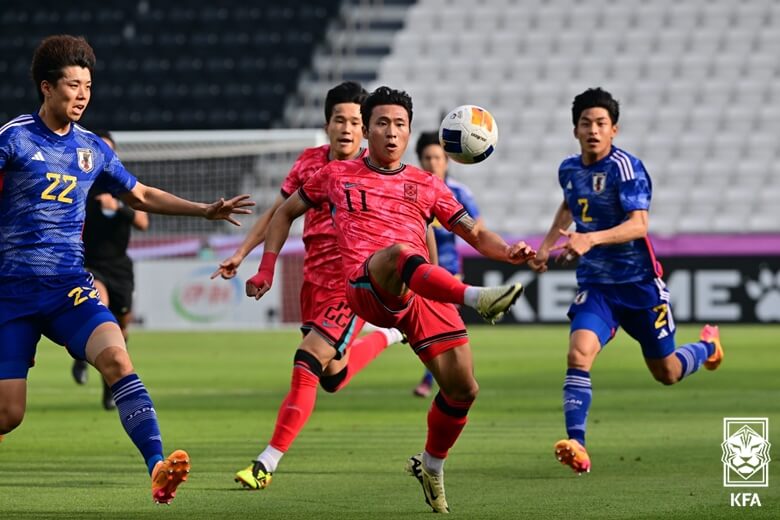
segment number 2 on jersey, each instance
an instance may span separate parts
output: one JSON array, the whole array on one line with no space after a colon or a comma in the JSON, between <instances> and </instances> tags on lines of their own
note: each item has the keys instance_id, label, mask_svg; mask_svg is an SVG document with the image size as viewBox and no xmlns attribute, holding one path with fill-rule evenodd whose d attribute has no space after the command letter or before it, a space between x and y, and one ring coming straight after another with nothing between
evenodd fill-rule
<instances>
[{"instance_id":1,"label":"number 2 on jersey","mask_svg":"<svg viewBox=\"0 0 780 520\"><path fill-rule=\"evenodd\" d=\"M52 182L42 193L40 197L44 200L54 200L65 203L73 203L73 199L67 196L71 191L76 188L77 182L77 177L70 175L54 173L50 172L46 174L46 179ZM52 193L62 182L67 183L67 184L56 196Z\"/></svg>"},{"instance_id":2,"label":"number 2 on jersey","mask_svg":"<svg viewBox=\"0 0 780 520\"><path fill-rule=\"evenodd\" d=\"M668 308L667 304L661 304L653 307L653 311L657 312L657 317L655 323L655 328L659 329L668 323L667 316L668 312Z\"/></svg>"},{"instance_id":3,"label":"number 2 on jersey","mask_svg":"<svg viewBox=\"0 0 780 520\"><path fill-rule=\"evenodd\" d=\"M589 202L587 198L578 198L578 203L582 208L581 218L582 222L590 222L594 219L587 214L589 206Z\"/></svg>"}]
</instances>

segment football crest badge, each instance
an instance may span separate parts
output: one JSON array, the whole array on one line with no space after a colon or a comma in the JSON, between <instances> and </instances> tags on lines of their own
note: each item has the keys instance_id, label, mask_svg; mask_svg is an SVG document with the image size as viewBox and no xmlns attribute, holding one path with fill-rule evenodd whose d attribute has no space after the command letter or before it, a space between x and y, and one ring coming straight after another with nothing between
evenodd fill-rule
<instances>
[{"instance_id":1,"label":"football crest badge","mask_svg":"<svg viewBox=\"0 0 780 520\"><path fill-rule=\"evenodd\" d=\"M600 173L594 173L592 179L592 189L595 194L599 194L603 192L605 188L606 182L606 173Z\"/></svg>"},{"instance_id":2,"label":"football crest badge","mask_svg":"<svg viewBox=\"0 0 780 520\"><path fill-rule=\"evenodd\" d=\"M83 148L77 148L77 160L79 168L85 173L89 173L93 170L94 166L94 158L92 150Z\"/></svg>"},{"instance_id":3,"label":"football crest badge","mask_svg":"<svg viewBox=\"0 0 780 520\"><path fill-rule=\"evenodd\" d=\"M417 185L412 183L404 183L404 199L411 202L417 202Z\"/></svg>"},{"instance_id":4,"label":"football crest badge","mask_svg":"<svg viewBox=\"0 0 780 520\"><path fill-rule=\"evenodd\" d=\"M724 467L724 487L768 487L769 451L771 446L768 439L768 418L724 418L724 427L722 449L722 460Z\"/></svg>"}]
</instances>

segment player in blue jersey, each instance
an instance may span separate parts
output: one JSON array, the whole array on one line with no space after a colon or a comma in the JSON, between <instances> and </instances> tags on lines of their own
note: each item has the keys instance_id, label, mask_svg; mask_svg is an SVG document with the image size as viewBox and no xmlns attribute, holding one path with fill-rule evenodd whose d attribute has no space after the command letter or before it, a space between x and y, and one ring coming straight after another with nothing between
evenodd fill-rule
<instances>
[{"instance_id":1,"label":"player in blue jersey","mask_svg":"<svg viewBox=\"0 0 780 520\"><path fill-rule=\"evenodd\" d=\"M528 263L536 272L544 272L551 251L559 250L565 262L579 260L577 271L578 290L568 313L571 321L567 371L563 388L564 415L568 438L555 443L555 453L558 460L578 473L590 471L591 462L585 447L586 422L592 396L590 370L597 355L621 326L640 344L648 368L658 382L668 385L676 383L704 366L710 370L716 369L724 356L717 326L706 325L701 331L700 341L675 348L675 327L660 264L656 259L647 234L652 183L641 160L612 145L618 131L619 105L609 92L597 88L588 90L575 97L572 109L574 135L580 143L581 154L564 159L558 170L563 199L536 257ZM560 236L566 238L562 245L553 247ZM577 225L574 231L567 230L573 222Z\"/></svg>"},{"instance_id":2,"label":"player in blue jersey","mask_svg":"<svg viewBox=\"0 0 780 520\"><path fill-rule=\"evenodd\" d=\"M422 169L432 173L443 181L472 218L480 225L482 221L479 210L472 193L467 186L449 177L448 172L448 158L441 145L437 132L424 132L419 137L416 144L416 153ZM463 280L462 261L457 249L455 234L446 230L435 218L431 225L434 233L438 264L444 268L459 280ZM419 384L413 389L413 394L420 397L428 397L432 391L433 381L433 374L426 369L423 377Z\"/></svg>"},{"instance_id":3,"label":"player in blue jersey","mask_svg":"<svg viewBox=\"0 0 780 520\"><path fill-rule=\"evenodd\" d=\"M180 449L165 458L156 414L147 390L135 372L116 319L100 301L91 276L85 271L81 234L84 223L86 196L93 184L101 186L136 210L226 220L237 225L233 213L249 213L247 195L208 204L192 202L137 182L102 139L77 124L90 100L92 71L96 62L93 51L85 39L61 34L43 39L32 58L31 74L42 105L37 113L19 116L0 128L0 309L0 435L10 432L21 423L26 409L27 378L41 334L64 346L74 359L85 359L97 369L111 388L122 425L143 456L152 479L153 501L168 504L189 472L189 456Z\"/></svg>"}]
</instances>

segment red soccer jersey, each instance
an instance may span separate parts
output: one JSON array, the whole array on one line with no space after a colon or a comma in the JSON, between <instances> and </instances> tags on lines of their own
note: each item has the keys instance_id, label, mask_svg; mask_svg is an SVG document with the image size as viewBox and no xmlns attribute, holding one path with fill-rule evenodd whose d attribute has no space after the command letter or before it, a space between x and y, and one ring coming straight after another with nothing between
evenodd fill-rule
<instances>
[{"instance_id":1,"label":"red soccer jersey","mask_svg":"<svg viewBox=\"0 0 780 520\"><path fill-rule=\"evenodd\" d=\"M344 267L342 278L350 276L374 252L397 243L406 245L427 259L426 226L436 217L448 230L467 213L446 185L434 175L409 165L404 165L393 171L382 170L371 165L366 157L354 160L331 162L308 180L297 192L311 207L319 207L329 202L333 209L333 216Z\"/></svg>"},{"instance_id":2,"label":"red soccer jersey","mask_svg":"<svg viewBox=\"0 0 780 520\"><path fill-rule=\"evenodd\" d=\"M328 204L322 204L311 209L305 213L303 238L305 253L303 272L305 281L318 286L334 289L343 289L343 279L340 253ZM282 195L287 198L301 187L320 169L329 163L330 145L321 146L305 149L295 162L284 181L281 188ZM360 151L362 156L366 151Z\"/></svg>"}]
</instances>

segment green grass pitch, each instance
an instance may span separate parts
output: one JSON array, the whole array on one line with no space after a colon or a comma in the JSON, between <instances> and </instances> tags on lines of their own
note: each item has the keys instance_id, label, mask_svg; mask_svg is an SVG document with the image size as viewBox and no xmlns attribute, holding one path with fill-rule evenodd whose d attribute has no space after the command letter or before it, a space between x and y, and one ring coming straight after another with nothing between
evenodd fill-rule
<instances>
[{"instance_id":1,"label":"green grass pitch","mask_svg":"<svg viewBox=\"0 0 780 520\"><path fill-rule=\"evenodd\" d=\"M27 415L23 424L0 443L0 519L145 518L300 518L325 519L428 518L430 513L417 482L402 471L406 457L423 449L428 401L412 397L411 390L421 374L421 366L405 345L391 347L336 396L321 392L312 418L283 461L270 488L257 493L241 490L232 476L266 446L279 404L287 389L297 335L295 331L252 333L150 333L133 331L130 346L137 369L155 401L167 450L188 449L193 465L191 476L171 506L152 505L145 466L112 412L102 411L97 373L92 369L87 387L75 386L69 373L70 359L60 348L45 342L38 347L37 366L30 372ZM726 357L718 372L703 371L673 388L656 384L643 364L639 348L622 332L603 352L592 373L594 400L589 420L588 445L593 461L593 473L578 477L553 459L552 444L564 435L561 403L567 336L565 326L476 327L470 332L481 393L470 415L470 421L446 464L446 488L452 512L462 518L623 519L780 518L780 347L780 327L722 326ZM768 417L774 462L770 463L768 488L724 489L721 448L723 417ZM730 491L758 492L762 506L740 509L730 506ZM677 333L679 343L694 339L699 329L685 325Z\"/></svg>"}]
</instances>

